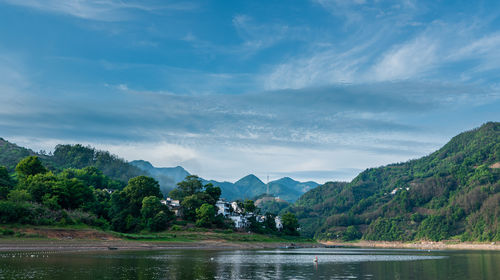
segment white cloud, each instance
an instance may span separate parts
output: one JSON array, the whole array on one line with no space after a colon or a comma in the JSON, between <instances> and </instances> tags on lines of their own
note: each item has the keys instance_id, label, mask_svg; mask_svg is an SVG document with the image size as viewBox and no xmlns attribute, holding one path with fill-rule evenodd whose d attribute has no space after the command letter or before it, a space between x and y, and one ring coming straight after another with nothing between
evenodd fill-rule
<instances>
[{"instance_id":1,"label":"white cloud","mask_svg":"<svg viewBox=\"0 0 500 280\"><path fill-rule=\"evenodd\" d=\"M140 1L103 0L88 0L84 1L78 0L47 0L43 1L35 0L0 0L3 2L13 5L22 6L43 11L68 15L79 18L91 20L108 21L118 21L125 20L131 17L130 11L137 10L147 12L152 12L164 10L183 10L196 8L193 3L181 3L159 2L146 4Z\"/></svg>"},{"instance_id":2,"label":"white cloud","mask_svg":"<svg viewBox=\"0 0 500 280\"><path fill-rule=\"evenodd\" d=\"M396 46L391 50L385 53L380 61L374 65L373 70L368 73L367 80L373 79L377 81L383 81L403 79L414 78L418 78L421 74L425 73L433 67L438 62L438 58L436 52L438 47L436 42L425 36L421 36L403 45Z\"/></svg>"}]
</instances>

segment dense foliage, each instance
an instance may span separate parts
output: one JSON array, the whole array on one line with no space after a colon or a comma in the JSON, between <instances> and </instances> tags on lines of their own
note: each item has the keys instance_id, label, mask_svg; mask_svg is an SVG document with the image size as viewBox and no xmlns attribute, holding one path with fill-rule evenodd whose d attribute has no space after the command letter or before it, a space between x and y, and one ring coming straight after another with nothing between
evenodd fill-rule
<instances>
[{"instance_id":1,"label":"dense foliage","mask_svg":"<svg viewBox=\"0 0 500 280\"><path fill-rule=\"evenodd\" d=\"M83 224L121 232L158 231L166 230L176 218L163 199L159 184L155 179L143 175L131 178L123 189L120 182L110 178L93 165L79 169L67 168L58 173L48 170L38 156L29 156L20 160L14 169L16 173L10 174L6 167L0 167L0 223L5 224L9 223L39 225L64 225ZM180 222L189 223L199 227L230 229L233 225L231 220L217 213L215 205L221 194L221 189L210 184L203 185L201 179L191 174L171 192L173 198L180 200ZM251 199L238 203L243 215L258 211ZM270 223L257 224L255 218L248 229L254 228L262 233ZM287 224L287 233L293 233L292 227L298 227L295 216L291 217L292 225ZM273 223L272 231L277 232Z\"/></svg>"},{"instance_id":2,"label":"dense foliage","mask_svg":"<svg viewBox=\"0 0 500 280\"><path fill-rule=\"evenodd\" d=\"M302 234L322 239L351 239L356 231L362 234L362 238L370 240L410 240L419 239L435 241L452 238L464 240L489 241L500 239L500 123L490 122L476 129L461 134L455 137L441 149L423 158L377 168L368 169L360 174L350 183L331 182L310 191L303 195L289 210L297 215L302 226Z\"/></svg>"}]
</instances>

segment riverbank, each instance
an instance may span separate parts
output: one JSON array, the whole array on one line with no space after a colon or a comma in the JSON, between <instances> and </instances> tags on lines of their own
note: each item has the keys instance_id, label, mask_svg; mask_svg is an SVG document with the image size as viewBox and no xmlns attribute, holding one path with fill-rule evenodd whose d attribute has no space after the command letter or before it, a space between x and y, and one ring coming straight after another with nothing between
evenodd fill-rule
<instances>
[{"instance_id":1,"label":"riverbank","mask_svg":"<svg viewBox=\"0 0 500 280\"><path fill-rule=\"evenodd\" d=\"M500 251L500 242L489 242L485 243L467 242L445 241L438 242L426 241L411 242L381 241L370 241L360 240L353 242L320 241L318 242L325 246L342 247L352 247L375 248L402 248L411 249L434 250L496 250Z\"/></svg>"},{"instance_id":2,"label":"riverbank","mask_svg":"<svg viewBox=\"0 0 500 280\"><path fill-rule=\"evenodd\" d=\"M70 241L60 240L45 240L7 239L0 239L0 252L19 251L40 252L44 251L51 252L70 252L93 251L122 250L162 250L185 249L223 250L254 249L269 249L280 248L289 245L289 243L275 242L228 242L223 240L215 241L179 242L148 242L132 241L116 240L110 241L88 240L74 240ZM295 246L306 247L313 247L320 246L319 244L305 243L294 243Z\"/></svg>"},{"instance_id":3,"label":"riverbank","mask_svg":"<svg viewBox=\"0 0 500 280\"><path fill-rule=\"evenodd\" d=\"M127 234L103 231L95 229L83 228L84 229L41 227L22 227L18 228L11 228L13 234L0 238L0 251L89 251L112 250L154 250L177 249L254 249L277 248L288 246L308 247L323 246L313 240L297 237L264 235L249 233L222 231L209 231L205 230L191 231L172 231L157 233Z\"/></svg>"}]
</instances>

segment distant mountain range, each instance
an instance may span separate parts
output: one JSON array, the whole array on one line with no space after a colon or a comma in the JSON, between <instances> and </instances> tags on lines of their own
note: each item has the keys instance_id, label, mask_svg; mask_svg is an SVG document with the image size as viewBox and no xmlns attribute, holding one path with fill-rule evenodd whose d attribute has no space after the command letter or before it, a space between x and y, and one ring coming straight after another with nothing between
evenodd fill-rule
<instances>
[{"instance_id":1,"label":"distant mountain range","mask_svg":"<svg viewBox=\"0 0 500 280\"><path fill-rule=\"evenodd\" d=\"M210 183L221 188L223 197L228 200L241 199L251 199L267 192L267 185L254 175L250 174L233 183L225 181L221 182L213 180L202 179L204 184ZM183 180L187 176L191 174L180 166L168 168L163 167L159 168L144 160L136 160L129 163L132 165L146 172L159 181L163 191L167 192L175 187L177 183ZM282 199L290 202L294 201L304 193L313 188L317 187L319 184L311 181L307 182L302 182L296 181L288 177L269 182L269 193Z\"/></svg>"},{"instance_id":2,"label":"distant mountain range","mask_svg":"<svg viewBox=\"0 0 500 280\"><path fill-rule=\"evenodd\" d=\"M38 153L26 148L17 145L0 138L0 165L6 166L12 172L17 164L23 157L36 154L49 169L59 171L65 168L82 168L88 166L95 166L110 178L120 181L125 185L128 180L136 176L143 175L154 177L160 184L163 193L167 194L171 190L190 173L180 166L174 167L154 167L150 162L142 160L136 160L128 162L106 151L97 150L91 147L80 145L57 145L53 154ZM204 184L210 183L221 188L223 197L228 200L241 199L251 199L267 192L267 185L254 175L250 174L233 183L202 179ZM270 194L290 202L294 201L307 191L319 185L314 182L299 182L287 177L269 182L269 190Z\"/></svg>"}]
</instances>

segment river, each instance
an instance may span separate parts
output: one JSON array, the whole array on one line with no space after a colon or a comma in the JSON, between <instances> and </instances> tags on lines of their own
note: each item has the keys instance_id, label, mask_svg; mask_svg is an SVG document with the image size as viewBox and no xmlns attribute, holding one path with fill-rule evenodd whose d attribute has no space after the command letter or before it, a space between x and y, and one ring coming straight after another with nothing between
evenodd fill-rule
<instances>
[{"instance_id":1,"label":"river","mask_svg":"<svg viewBox=\"0 0 500 280\"><path fill-rule=\"evenodd\" d=\"M500 251L434 251L399 249L337 249L315 248L310 249L242 250L188 250L79 252L6 252L0 253L0 279L120 279L455 279L500 279ZM317 255L318 262L312 262Z\"/></svg>"}]
</instances>

